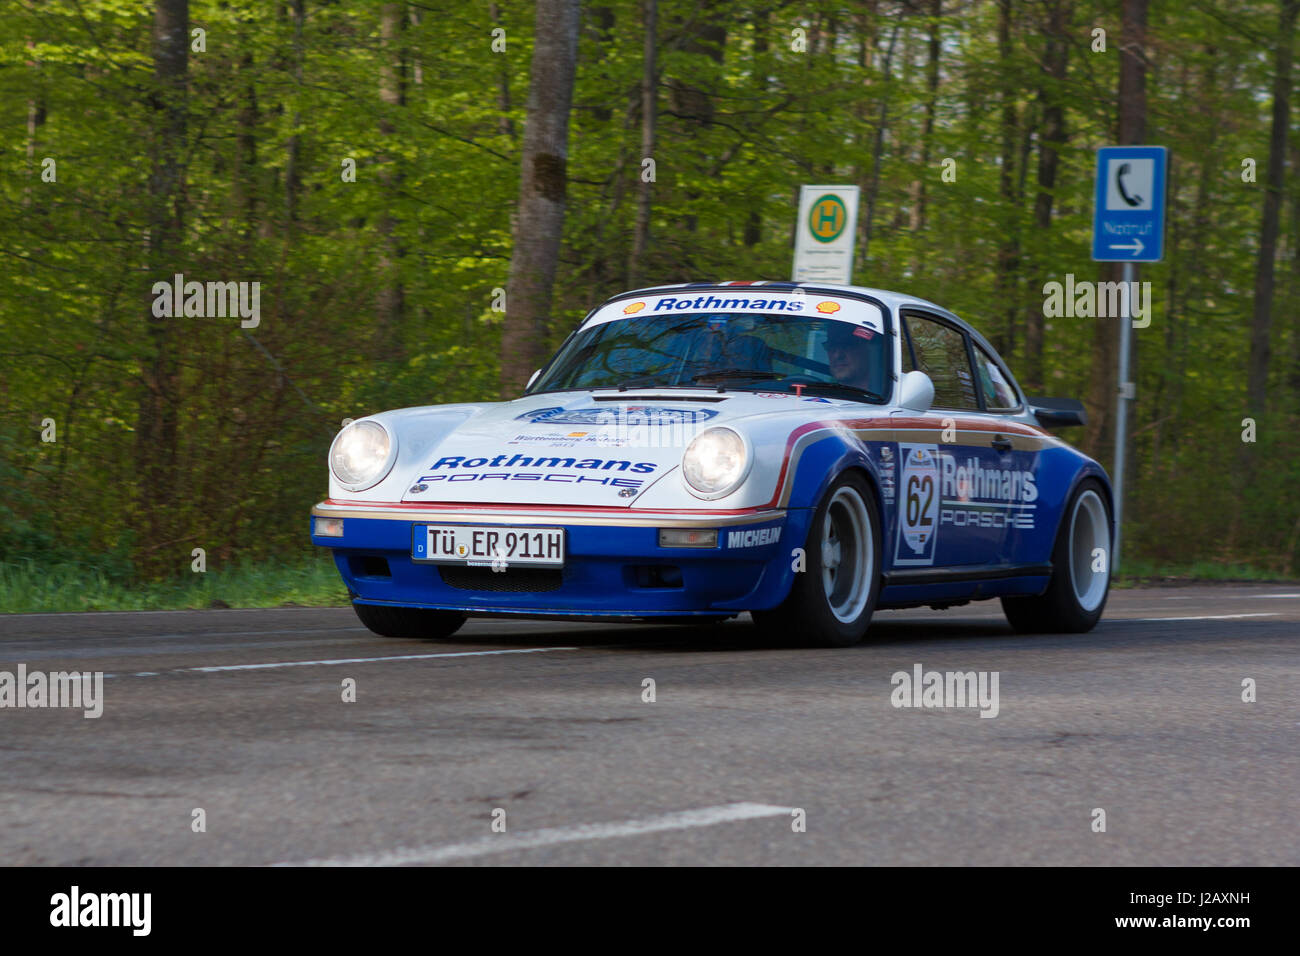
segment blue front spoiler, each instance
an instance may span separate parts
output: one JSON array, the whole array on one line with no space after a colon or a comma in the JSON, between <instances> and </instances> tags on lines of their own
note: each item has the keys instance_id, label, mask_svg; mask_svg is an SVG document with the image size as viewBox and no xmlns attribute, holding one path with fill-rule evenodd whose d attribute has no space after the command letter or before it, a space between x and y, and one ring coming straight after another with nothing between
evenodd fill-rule
<instances>
[{"instance_id":1,"label":"blue front spoiler","mask_svg":"<svg viewBox=\"0 0 1300 956\"><path fill-rule=\"evenodd\" d=\"M788 595L792 580L792 549L803 545L810 515L807 509L791 509L778 520L768 519L753 524L721 525L716 548L661 548L658 527L565 524L561 519L544 526L565 528L566 558L563 569L508 568L504 570L412 561L413 528L429 521L344 517L342 538L312 534L312 544L332 549L336 565L355 603L453 610L474 614L610 618L645 618L725 616L777 607ZM744 547L734 533L781 527L777 541ZM511 524L507 516L492 521L464 520L454 523L490 527Z\"/></svg>"}]
</instances>

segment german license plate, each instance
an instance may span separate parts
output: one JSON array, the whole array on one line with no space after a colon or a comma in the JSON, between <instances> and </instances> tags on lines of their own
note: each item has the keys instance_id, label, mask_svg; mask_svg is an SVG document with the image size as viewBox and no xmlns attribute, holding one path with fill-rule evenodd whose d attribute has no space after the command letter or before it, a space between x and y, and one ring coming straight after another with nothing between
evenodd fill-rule
<instances>
[{"instance_id":1,"label":"german license plate","mask_svg":"<svg viewBox=\"0 0 1300 956\"><path fill-rule=\"evenodd\" d=\"M564 565L565 551L564 528L448 525L415 525L412 546L412 560L419 562L462 564L470 566L541 567L560 567Z\"/></svg>"}]
</instances>

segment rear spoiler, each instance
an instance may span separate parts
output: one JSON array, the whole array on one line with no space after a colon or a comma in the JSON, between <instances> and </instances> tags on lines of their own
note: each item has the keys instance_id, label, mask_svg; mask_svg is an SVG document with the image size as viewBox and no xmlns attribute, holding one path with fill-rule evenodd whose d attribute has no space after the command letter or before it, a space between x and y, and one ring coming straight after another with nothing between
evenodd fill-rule
<instances>
[{"instance_id":1,"label":"rear spoiler","mask_svg":"<svg viewBox=\"0 0 1300 956\"><path fill-rule=\"evenodd\" d=\"M1087 416L1083 403L1077 399L1038 397L1028 397L1029 409L1043 427L1057 427L1080 426L1086 424Z\"/></svg>"}]
</instances>

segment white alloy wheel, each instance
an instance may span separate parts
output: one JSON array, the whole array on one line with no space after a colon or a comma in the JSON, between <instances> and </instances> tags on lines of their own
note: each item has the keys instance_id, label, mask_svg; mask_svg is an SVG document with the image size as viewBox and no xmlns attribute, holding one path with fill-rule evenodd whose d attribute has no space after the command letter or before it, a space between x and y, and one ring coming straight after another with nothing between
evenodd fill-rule
<instances>
[{"instance_id":1,"label":"white alloy wheel","mask_svg":"<svg viewBox=\"0 0 1300 956\"><path fill-rule=\"evenodd\" d=\"M1104 503L1095 491L1087 488L1076 500L1070 520L1069 573L1076 600L1085 611L1092 612L1097 608L1107 593L1109 577L1110 545L1110 527ZM1097 549L1100 549L1104 570L1095 571L1094 567Z\"/></svg>"},{"instance_id":2,"label":"white alloy wheel","mask_svg":"<svg viewBox=\"0 0 1300 956\"><path fill-rule=\"evenodd\" d=\"M838 476L823 495L812 516L802 548L797 549L800 560L792 565L793 579L788 595L776 608L751 612L757 627L771 639L824 647L848 647L858 643L867 632L882 580L880 573L882 535L879 505L867 476L851 469Z\"/></svg>"},{"instance_id":3,"label":"white alloy wheel","mask_svg":"<svg viewBox=\"0 0 1300 956\"><path fill-rule=\"evenodd\" d=\"M853 485L842 485L834 494L826 511L821 532L821 573L823 587L829 609L836 619L844 623L854 623L861 615L871 595L874 574L875 548L871 524L863 498Z\"/></svg>"}]
</instances>

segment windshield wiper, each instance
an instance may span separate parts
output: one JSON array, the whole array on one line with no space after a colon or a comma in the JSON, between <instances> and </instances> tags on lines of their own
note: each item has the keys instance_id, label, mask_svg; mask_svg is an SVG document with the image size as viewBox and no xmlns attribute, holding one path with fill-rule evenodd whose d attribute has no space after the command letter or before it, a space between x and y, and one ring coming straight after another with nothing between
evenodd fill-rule
<instances>
[{"instance_id":1,"label":"windshield wiper","mask_svg":"<svg viewBox=\"0 0 1300 956\"><path fill-rule=\"evenodd\" d=\"M814 383L795 383L802 386L802 392L816 394L818 391L836 396L842 396L853 400L877 403L884 400L884 396L866 389L842 383L830 382L816 382Z\"/></svg>"}]
</instances>

